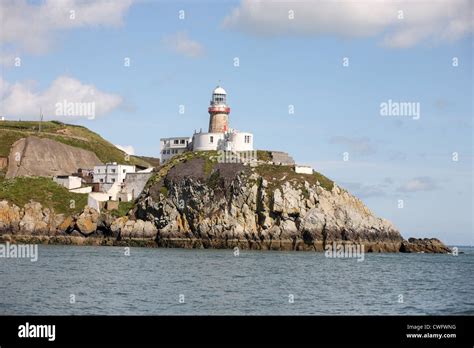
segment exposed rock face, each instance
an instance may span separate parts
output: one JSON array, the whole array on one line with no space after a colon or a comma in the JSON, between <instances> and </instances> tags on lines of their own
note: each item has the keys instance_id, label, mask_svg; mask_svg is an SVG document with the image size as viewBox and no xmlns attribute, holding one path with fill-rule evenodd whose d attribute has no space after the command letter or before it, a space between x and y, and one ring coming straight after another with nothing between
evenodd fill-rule
<instances>
[{"instance_id":1,"label":"exposed rock face","mask_svg":"<svg viewBox=\"0 0 474 348\"><path fill-rule=\"evenodd\" d=\"M50 209L42 207L40 203L34 202L27 203L23 208L20 208L15 205L9 205L7 201L0 201L0 232L7 232L20 234L41 235L52 235L56 234L58 227L64 222L65 218L63 214L55 214Z\"/></svg>"},{"instance_id":2,"label":"exposed rock face","mask_svg":"<svg viewBox=\"0 0 474 348\"><path fill-rule=\"evenodd\" d=\"M8 178L20 176L44 176L67 175L76 172L78 168L91 168L95 165L101 164L101 162L95 153L75 147L60 143L50 139L31 136L19 140L14 143L10 151L8 162L8 170L6 176Z\"/></svg>"},{"instance_id":3,"label":"exposed rock face","mask_svg":"<svg viewBox=\"0 0 474 348\"><path fill-rule=\"evenodd\" d=\"M439 253L447 253L451 251L450 249L439 240L435 238L428 239L428 238L421 239L413 238L409 238L408 241L403 241L400 251L410 253L416 252Z\"/></svg>"},{"instance_id":4,"label":"exposed rock face","mask_svg":"<svg viewBox=\"0 0 474 348\"><path fill-rule=\"evenodd\" d=\"M296 174L287 166L250 167L239 163L226 164L218 163L211 164L205 158L193 158L173 164L165 170L159 172L139 198L132 213L127 216L115 218L110 213L100 214L88 206L79 214L72 216L64 216L42 207L40 203L30 202L21 208L0 200L0 236L10 236L18 241L31 240L29 236L44 235L43 242L92 245L124 245L199 248L233 248L269 250L303 250L324 251L325 247L336 244L362 244L366 252L415 252L446 253L451 250L437 239L410 239L406 241L389 221L374 216L361 201L319 174Z\"/></svg>"},{"instance_id":5,"label":"exposed rock face","mask_svg":"<svg viewBox=\"0 0 474 348\"><path fill-rule=\"evenodd\" d=\"M11 205L6 201L0 201L0 234L5 233L17 235L38 235L47 236L68 235L74 237L96 237L100 235L108 237L112 237L120 239L129 238L137 238L154 240L156 237L157 229L152 221L132 220L127 217L114 218L110 215L105 214L101 215L94 209L86 206L80 214L65 217L63 214L56 214L47 208L43 208L40 203L34 202L27 203L22 209L15 205Z\"/></svg>"},{"instance_id":6,"label":"exposed rock face","mask_svg":"<svg viewBox=\"0 0 474 348\"><path fill-rule=\"evenodd\" d=\"M82 234L87 235L94 233L97 229L99 218L99 213L93 208L85 207L83 211L79 216L76 221L76 229L82 233Z\"/></svg>"},{"instance_id":7,"label":"exposed rock face","mask_svg":"<svg viewBox=\"0 0 474 348\"><path fill-rule=\"evenodd\" d=\"M199 241L204 247L231 247L235 245L256 249L311 250L322 251L325 245L334 242L364 243L367 251L399 251L403 239L400 234L390 222L374 216L362 202L347 192L335 186L330 191L317 184L311 184L305 180L303 187L298 183L286 180L277 185L270 183L251 169L237 164L217 164L213 172L205 179L203 164L198 158L183 163L176 164L163 179L145 190L139 200L136 211L137 218L154 222L158 229L157 240L159 244L170 245L176 239L177 246L181 246L183 240ZM226 170L226 166L233 166L232 170Z\"/></svg>"}]
</instances>

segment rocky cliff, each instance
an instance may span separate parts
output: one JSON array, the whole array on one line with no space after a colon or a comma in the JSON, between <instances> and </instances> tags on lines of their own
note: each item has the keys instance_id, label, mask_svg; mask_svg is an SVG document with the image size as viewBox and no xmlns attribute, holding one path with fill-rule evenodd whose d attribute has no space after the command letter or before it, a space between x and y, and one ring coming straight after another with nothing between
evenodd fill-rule
<instances>
[{"instance_id":1,"label":"rocky cliff","mask_svg":"<svg viewBox=\"0 0 474 348\"><path fill-rule=\"evenodd\" d=\"M71 243L70 238L92 241L97 244L123 245L138 240L145 240L147 245L193 248L233 248L267 250L304 250L323 251L326 246L334 243L363 245L366 252L449 252L449 248L436 239L404 240L397 229L388 221L373 215L361 201L319 173L310 174L296 174L291 166L274 165L260 161L249 166L241 163L220 163L215 155L186 153L165 164L150 180L147 186L127 216L117 217L107 214L99 214L93 209L86 207L82 213L71 216L59 215L33 201L21 208L4 201L0 203L0 234L7 234L17 239L22 235L39 235L52 237L53 242L58 242L59 237L67 238L64 243Z\"/></svg>"},{"instance_id":2,"label":"rocky cliff","mask_svg":"<svg viewBox=\"0 0 474 348\"><path fill-rule=\"evenodd\" d=\"M64 144L50 139L33 136L20 139L12 145L8 161L8 169L6 174L6 178L10 178L20 176L44 176L67 175L76 172L78 168L92 168L96 165L101 164L101 162L95 153L75 147Z\"/></svg>"},{"instance_id":3,"label":"rocky cliff","mask_svg":"<svg viewBox=\"0 0 474 348\"><path fill-rule=\"evenodd\" d=\"M210 163L205 158L193 158L175 164L165 173L161 173L143 193L136 206L135 215L140 219L154 222L158 229L157 240L160 245L191 245L195 247L232 247L236 245L255 249L298 250L311 250L322 251L325 245L335 242L364 244L367 251L399 251L403 239L395 227L388 221L374 216L362 202L321 175L296 174L291 167L262 164L254 167L236 163Z\"/></svg>"}]
</instances>

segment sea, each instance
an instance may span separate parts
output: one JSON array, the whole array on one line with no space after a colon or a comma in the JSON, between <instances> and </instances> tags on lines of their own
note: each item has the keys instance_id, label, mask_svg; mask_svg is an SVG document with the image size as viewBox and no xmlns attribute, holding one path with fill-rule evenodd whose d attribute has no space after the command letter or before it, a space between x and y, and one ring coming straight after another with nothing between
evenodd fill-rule
<instances>
[{"instance_id":1,"label":"sea","mask_svg":"<svg viewBox=\"0 0 474 348\"><path fill-rule=\"evenodd\" d=\"M474 247L459 247L459 255L435 254L365 254L363 260L359 258L328 258L324 253L269 251L146 248L38 245L37 261L26 258L0 258L0 315L467 315L474 315Z\"/></svg>"}]
</instances>

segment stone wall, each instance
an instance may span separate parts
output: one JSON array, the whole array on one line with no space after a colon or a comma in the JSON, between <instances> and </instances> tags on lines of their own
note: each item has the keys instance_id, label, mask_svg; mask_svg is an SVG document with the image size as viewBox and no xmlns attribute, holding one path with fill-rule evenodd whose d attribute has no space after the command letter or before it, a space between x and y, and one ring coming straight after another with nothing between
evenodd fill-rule
<instances>
[{"instance_id":1,"label":"stone wall","mask_svg":"<svg viewBox=\"0 0 474 348\"><path fill-rule=\"evenodd\" d=\"M295 163L295 161L293 159L288 153L279 151L271 151L272 158L272 162L275 164L284 165L294 165Z\"/></svg>"},{"instance_id":2,"label":"stone wall","mask_svg":"<svg viewBox=\"0 0 474 348\"><path fill-rule=\"evenodd\" d=\"M132 193L132 199L135 199L140 195L144 188L148 180L153 174L154 173L127 173L124 184L124 188L123 190L128 193Z\"/></svg>"}]
</instances>

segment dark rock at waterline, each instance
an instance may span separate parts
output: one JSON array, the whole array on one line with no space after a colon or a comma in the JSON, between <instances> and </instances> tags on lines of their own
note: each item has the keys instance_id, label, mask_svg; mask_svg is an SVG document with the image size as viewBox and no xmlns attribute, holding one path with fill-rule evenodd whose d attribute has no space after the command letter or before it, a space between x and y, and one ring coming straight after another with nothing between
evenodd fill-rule
<instances>
[{"instance_id":1,"label":"dark rock at waterline","mask_svg":"<svg viewBox=\"0 0 474 348\"><path fill-rule=\"evenodd\" d=\"M432 239L426 238L423 239L419 238L409 238L408 241L403 241L400 248L400 252L409 253L417 253L421 252L430 253L450 253L452 250L439 240L435 238L430 238Z\"/></svg>"}]
</instances>

